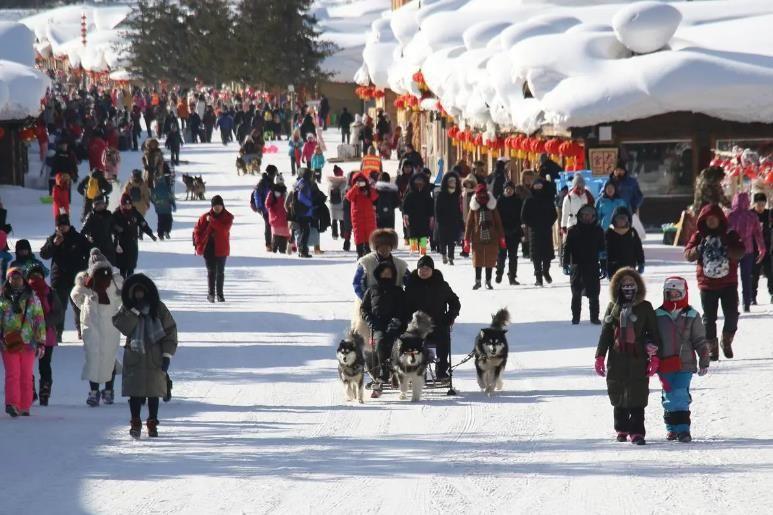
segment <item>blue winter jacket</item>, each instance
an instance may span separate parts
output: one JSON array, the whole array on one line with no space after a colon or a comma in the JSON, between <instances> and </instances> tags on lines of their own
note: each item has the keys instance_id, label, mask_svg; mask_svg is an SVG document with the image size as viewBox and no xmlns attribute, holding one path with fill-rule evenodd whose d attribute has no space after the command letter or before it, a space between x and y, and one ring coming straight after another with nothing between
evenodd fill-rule
<instances>
[{"instance_id":1,"label":"blue winter jacket","mask_svg":"<svg viewBox=\"0 0 773 515\"><path fill-rule=\"evenodd\" d=\"M161 180L156 182L153 190L151 199L157 214L162 215L167 215L172 214L173 211L176 211L176 204L174 195L171 190L166 181Z\"/></svg>"},{"instance_id":2,"label":"blue winter jacket","mask_svg":"<svg viewBox=\"0 0 773 515\"><path fill-rule=\"evenodd\" d=\"M610 174L610 181L614 183L618 196L627 202L632 212L637 212L643 200L643 195L640 189L639 184L637 179L627 174L621 179L619 179Z\"/></svg>"},{"instance_id":3,"label":"blue winter jacket","mask_svg":"<svg viewBox=\"0 0 773 515\"><path fill-rule=\"evenodd\" d=\"M311 163L311 168L315 170L320 170L324 167L325 163L325 159L324 155L315 154L312 156Z\"/></svg>"},{"instance_id":4,"label":"blue winter jacket","mask_svg":"<svg viewBox=\"0 0 773 515\"><path fill-rule=\"evenodd\" d=\"M630 207L624 199L618 197L612 198L608 197L602 193L602 196L597 199L595 206L598 218L598 222L601 228L605 230L611 225L613 218L614 211L619 207L624 207L630 210Z\"/></svg>"},{"instance_id":5,"label":"blue winter jacket","mask_svg":"<svg viewBox=\"0 0 773 515\"><path fill-rule=\"evenodd\" d=\"M296 183L294 189L297 195L296 212L296 216L305 217L312 217L313 213L313 202L312 198L313 194L311 185L307 184L305 180L301 178ZM301 211L301 207L306 208Z\"/></svg>"}]
</instances>

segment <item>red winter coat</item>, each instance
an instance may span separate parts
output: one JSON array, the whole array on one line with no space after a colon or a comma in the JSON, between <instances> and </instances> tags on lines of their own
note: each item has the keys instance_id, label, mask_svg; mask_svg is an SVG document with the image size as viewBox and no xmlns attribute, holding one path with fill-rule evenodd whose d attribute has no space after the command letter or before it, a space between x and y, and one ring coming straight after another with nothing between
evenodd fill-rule
<instances>
[{"instance_id":1,"label":"red winter coat","mask_svg":"<svg viewBox=\"0 0 773 515\"><path fill-rule=\"evenodd\" d=\"M119 145L119 133L115 128L111 128L106 131L106 136L107 144L109 147L117 149Z\"/></svg>"},{"instance_id":2,"label":"red winter coat","mask_svg":"<svg viewBox=\"0 0 773 515\"><path fill-rule=\"evenodd\" d=\"M313 156L317 146L317 141L308 141L303 145L302 156L303 160L309 167Z\"/></svg>"},{"instance_id":3,"label":"red winter coat","mask_svg":"<svg viewBox=\"0 0 773 515\"><path fill-rule=\"evenodd\" d=\"M104 154L108 146L107 142L101 138L95 137L90 140L88 151L90 171L97 169L105 171Z\"/></svg>"},{"instance_id":4,"label":"red winter coat","mask_svg":"<svg viewBox=\"0 0 773 515\"><path fill-rule=\"evenodd\" d=\"M215 254L216 257L227 257L230 253L230 230L233 223L233 215L224 209L219 216L215 216L214 211L210 210L199 218L193 232L193 241L197 255L204 255L205 250L210 237L214 238Z\"/></svg>"},{"instance_id":5,"label":"red winter coat","mask_svg":"<svg viewBox=\"0 0 773 515\"><path fill-rule=\"evenodd\" d=\"M346 197L350 204L350 209L352 229L355 245L360 245L368 243L371 233L376 230L375 204L378 197L377 191L370 185L365 193L356 186L357 181L362 180L368 182L368 178L361 172L355 175L351 182L355 185L347 192Z\"/></svg>"},{"instance_id":6,"label":"red winter coat","mask_svg":"<svg viewBox=\"0 0 773 515\"><path fill-rule=\"evenodd\" d=\"M738 260L745 254L745 248L738 233L733 230L728 230L728 223L722 208L715 204L708 204L702 209L697 220L697 229L685 247L685 256L688 261L697 261L697 267L696 272L698 285L700 290L720 290L728 287L737 286L738 282L737 274ZM728 257L729 267L727 274L722 277L707 277L704 271L704 258L701 245L706 238L713 235L719 236L721 243ZM720 223L716 232L712 234L706 225L706 219L711 215L716 216Z\"/></svg>"},{"instance_id":7,"label":"red winter coat","mask_svg":"<svg viewBox=\"0 0 773 515\"><path fill-rule=\"evenodd\" d=\"M70 193L69 184L65 184L61 177L64 175L60 173L56 175L55 184L52 190L53 210L54 220L60 214L70 214Z\"/></svg>"}]
</instances>

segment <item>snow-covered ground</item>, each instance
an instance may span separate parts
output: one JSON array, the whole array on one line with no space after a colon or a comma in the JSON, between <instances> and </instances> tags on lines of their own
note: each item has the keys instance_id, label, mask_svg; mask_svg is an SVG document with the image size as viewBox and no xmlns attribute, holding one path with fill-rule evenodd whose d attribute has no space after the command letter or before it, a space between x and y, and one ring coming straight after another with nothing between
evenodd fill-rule
<instances>
[{"instance_id":1,"label":"snow-covered ground","mask_svg":"<svg viewBox=\"0 0 773 515\"><path fill-rule=\"evenodd\" d=\"M129 411L121 398L114 406L86 407L87 384L79 379L84 356L69 315L66 343L54 351L54 387L50 408L34 407L30 419L0 418L0 483L5 491L0 513L506 513L766 513L773 504L773 462L771 310L765 295L763 304L741 318L735 360L713 364L708 376L693 381L693 444L666 443L655 382L647 414L649 446L637 447L612 440L612 415L603 380L593 375L593 357L599 329L585 322L579 327L570 326L568 282L555 267L555 284L544 288L531 287L531 265L521 259L519 277L526 285L473 292L470 261L459 259L455 268L438 266L462 299L462 312L453 332L455 364L470 351L474 334L500 306L508 306L515 320L508 333L512 351L503 391L490 400L477 391L471 362L459 368L457 398L434 392L415 405L389 394L361 406L344 403L335 370L335 347L351 316L353 253L344 254L326 233L323 237L324 256L306 260L264 253L261 221L248 207L248 196L256 178L235 176L235 145L203 144L183 147L181 172L201 173L207 182L207 198L220 193L236 218L226 276L226 304L207 304L203 260L193 255L190 230L209 202L179 202L171 242L141 242L140 270L156 280L179 325L180 346L170 368L175 385L173 402L161 405L160 439L135 441L128 436ZM37 250L52 228L50 207L39 204L39 191L0 187L15 233L11 239L28 236ZM670 274L689 277L693 302L699 303L693 270L677 249L662 247L653 237L647 244L649 300L657 304L662 280ZM268 160L287 172L285 143ZM139 153L124 153L123 176L139 161ZM416 263L403 249L398 254Z\"/></svg>"}]
</instances>

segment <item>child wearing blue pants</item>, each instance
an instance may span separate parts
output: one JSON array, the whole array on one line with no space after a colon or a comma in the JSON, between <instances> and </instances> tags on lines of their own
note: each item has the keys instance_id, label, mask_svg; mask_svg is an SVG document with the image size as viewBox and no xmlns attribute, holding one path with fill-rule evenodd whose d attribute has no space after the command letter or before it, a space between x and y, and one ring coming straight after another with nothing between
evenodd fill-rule
<instances>
[{"instance_id":1,"label":"child wearing blue pants","mask_svg":"<svg viewBox=\"0 0 773 515\"><path fill-rule=\"evenodd\" d=\"M656 310L657 323L662 344L658 352L660 361L658 373L662 384L662 402L667 433L667 440L687 443L692 440L690 429L690 409L691 397L689 389L693 374L697 372L701 377L707 373L709 365L709 348L700 314L689 305L687 283L682 277L670 277L665 280L663 305Z\"/></svg>"}]
</instances>

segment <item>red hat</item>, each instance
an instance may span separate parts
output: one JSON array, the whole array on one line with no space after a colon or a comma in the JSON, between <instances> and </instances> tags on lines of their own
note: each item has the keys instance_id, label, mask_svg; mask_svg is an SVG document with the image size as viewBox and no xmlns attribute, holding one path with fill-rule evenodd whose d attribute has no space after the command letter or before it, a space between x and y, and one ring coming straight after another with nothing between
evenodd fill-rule
<instances>
[{"instance_id":1,"label":"red hat","mask_svg":"<svg viewBox=\"0 0 773 515\"><path fill-rule=\"evenodd\" d=\"M478 195L482 193L484 193L488 194L488 192L487 185L483 183L480 184L479 183L475 189L475 194Z\"/></svg>"},{"instance_id":2,"label":"red hat","mask_svg":"<svg viewBox=\"0 0 773 515\"><path fill-rule=\"evenodd\" d=\"M120 201L121 204L129 203L133 203L132 200L131 196L129 193L125 193L123 194L122 195Z\"/></svg>"}]
</instances>

